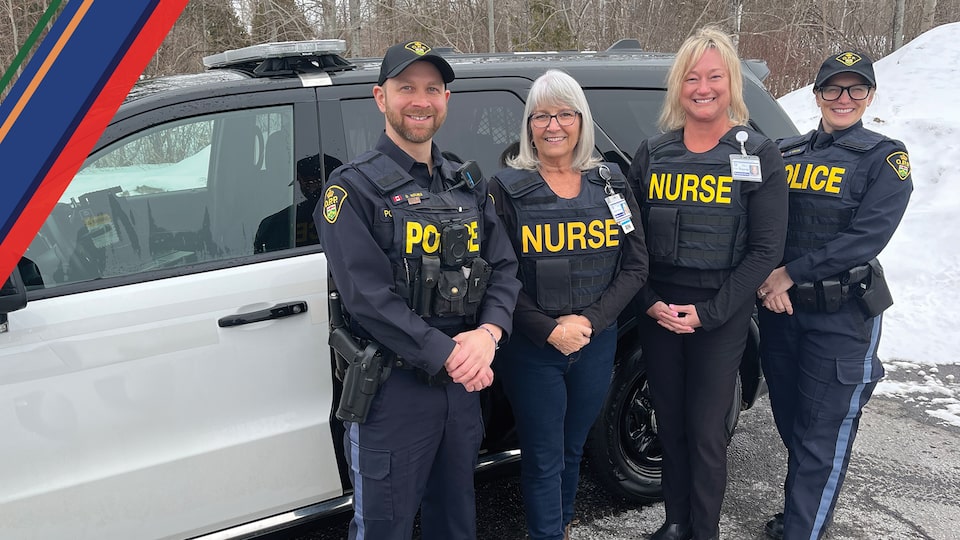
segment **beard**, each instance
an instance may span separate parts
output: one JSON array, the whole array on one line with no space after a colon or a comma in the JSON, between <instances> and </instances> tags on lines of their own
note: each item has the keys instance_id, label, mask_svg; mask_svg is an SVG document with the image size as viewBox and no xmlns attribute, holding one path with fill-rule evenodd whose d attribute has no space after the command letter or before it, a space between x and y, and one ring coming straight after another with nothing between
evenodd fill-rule
<instances>
[{"instance_id":1,"label":"beard","mask_svg":"<svg viewBox=\"0 0 960 540\"><path fill-rule=\"evenodd\" d=\"M395 132L405 140L412 143L423 143L431 140L434 135L439 129L445 118L445 112L441 113L436 111L424 110L415 110L404 113L393 110L387 107L385 114L388 122ZM405 118L406 114L417 116L430 116L433 122L429 125L412 127L405 124Z\"/></svg>"}]
</instances>

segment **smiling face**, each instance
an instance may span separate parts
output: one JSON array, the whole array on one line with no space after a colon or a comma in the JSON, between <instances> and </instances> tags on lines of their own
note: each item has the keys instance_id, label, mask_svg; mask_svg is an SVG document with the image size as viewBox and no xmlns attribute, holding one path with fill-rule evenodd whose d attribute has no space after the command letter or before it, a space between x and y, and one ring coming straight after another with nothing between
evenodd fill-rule
<instances>
[{"instance_id":1,"label":"smiling face","mask_svg":"<svg viewBox=\"0 0 960 540\"><path fill-rule=\"evenodd\" d=\"M442 125L447 113L447 103L451 93L446 89L440 72L431 62L417 61L411 64L398 75L385 81L383 86L374 87L374 96L379 108L386 116L386 133L402 149L409 143L416 145L429 143L436 132Z\"/></svg>"},{"instance_id":2,"label":"smiling face","mask_svg":"<svg viewBox=\"0 0 960 540\"><path fill-rule=\"evenodd\" d=\"M573 123L567 126L561 126L556 116L549 119L549 124L545 127L538 127L530 123L529 128L533 144L537 151L537 158L543 165L566 167L572 163L575 149L578 142L582 123L580 115L576 113ZM557 115L563 111L573 111L574 107L564 104L551 104L536 108L533 114Z\"/></svg>"},{"instance_id":3,"label":"smiling face","mask_svg":"<svg viewBox=\"0 0 960 540\"><path fill-rule=\"evenodd\" d=\"M814 90L816 102L821 111L823 131L830 133L848 128L860 121L866 109L872 102L875 90L871 89L866 100L852 100L847 90L842 91L839 98L834 101L823 100L819 92ZM835 86L846 87L863 84L869 84L862 76L852 73L840 73L828 79L822 86Z\"/></svg>"},{"instance_id":4,"label":"smiling face","mask_svg":"<svg viewBox=\"0 0 960 540\"><path fill-rule=\"evenodd\" d=\"M710 124L719 122L728 123L731 97L729 72L725 65L719 52L713 48L708 48L685 76L680 93L680 101L686 115L686 121Z\"/></svg>"}]
</instances>

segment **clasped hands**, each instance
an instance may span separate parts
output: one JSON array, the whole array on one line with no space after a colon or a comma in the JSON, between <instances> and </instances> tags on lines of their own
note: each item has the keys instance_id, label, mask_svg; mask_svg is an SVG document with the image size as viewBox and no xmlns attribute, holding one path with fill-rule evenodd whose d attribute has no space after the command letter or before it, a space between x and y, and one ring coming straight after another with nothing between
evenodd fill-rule
<instances>
[{"instance_id":1,"label":"clasped hands","mask_svg":"<svg viewBox=\"0 0 960 540\"><path fill-rule=\"evenodd\" d=\"M571 315L562 315L556 319L557 325L548 337L546 342L565 355L570 355L575 353L580 350L589 343L593 333L593 329L589 319L581 315Z\"/></svg>"},{"instance_id":2,"label":"clasped hands","mask_svg":"<svg viewBox=\"0 0 960 540\"><path fill-rule=\"evenodd\" d=\"M757 291L757 296L761 301L764 307L769 310L776 313L782 313L786 312L789 316L793 314L793 309L791 300L787 291L794 285L794 282L787 272L785 267L781 266L773 270L766 280L761 284Z\"/></svg>"},{"instance_id":3,"label":"clasped hands","mask_svg":"<svg viewBox=\"0 0 960 540\"><path fill-rule=\"evenodd\" d=\"M662 301L657 301L646 311L647 315L656 320L658 324L668 330L678 334L687 334L695 332L695 329L702 326L695 306L691 304L687 305L682 305L668 304Z\"/></svg>"},{"instance_id":4,"label":"clasped hands","mask_svg":"<svg viewBox=\"0 0 960 540\"><path fill-rule=\"evenodd\" d=\"M496 344L502 336L502 329L493 324L485 323L482 328L462 332L452 337L455 347L445 362L444 367L454 383L462 384L468 392L480 391L493 383L494 375L491 366L496 350ZM491 334L496 338L491 340Z\"/></svg>"}]
</instances>

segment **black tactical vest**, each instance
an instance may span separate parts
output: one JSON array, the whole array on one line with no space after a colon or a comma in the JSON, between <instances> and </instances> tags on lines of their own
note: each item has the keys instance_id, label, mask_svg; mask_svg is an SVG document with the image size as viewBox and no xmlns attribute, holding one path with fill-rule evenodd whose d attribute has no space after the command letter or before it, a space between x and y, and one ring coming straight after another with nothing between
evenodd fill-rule
<instances>
[{"instance_id":1,"label":"black tactical vest","mask_svg":"<svg viewBox=\"0 0 960 540\"><path fill-rule=\"evenodd\" d=\"M376 218L373 228L374 236L393 264L397 291L417 313L427 317L445 317L475 314L483 291L471 290L464 267L474 268L479 261L483 227L475 193L465 187L434 193L422 187L404 170L391 159L378 151L369 151L358 157L352 166L374 185L382 197L385 205ZM440 171L445 185L454 186L454 170L445 159ZM488 264L485 269L477 268L475 272L490 271Z\"/></svg>"},{"instance_id":2,"label":"black tactical vest","mask_svg":"<svg viewBox=\"0 0 960 540\"><path fill-rule=\"evenodd\" d=\"M790 189L788 230L784 260L793 260L817 249L848 227L866 188L870 165L862 160L864 154L887 138L864 128L855 128L825 148L815 150L811 149L811 139L815 136L814 132L780 141L779 146L786 165L787 181Z\"/></svg>"},{"instance_id":3,"label":"black tactical vest","mask_svg":"<svg viewBox=\"0 0 960 540\"><path fill-rule=\"evenodd\" d=\"M547 314L553 316L579 312L596 302L609 285L617 270L624 232L612 217L605 200L605 187L609 185L612 193L624 194L626 182L619 168L612 164L602 164L584 173L580 194L571 200L558 197L536 171L510 169L498 175L506 193L512 200L517 213L517 229L511 232L520 263L520 278L527 293L535 297L539 307Z\"/></svg>"},{"instance_id":4,"label":"black tactical vest","mask_svg":"<svg viewBox=\"0 0 960 540\"><path fill-rule=\"evenodd\" d=\"M744 149L753 156L764 137L746 127L737 127L730 130L712 150L700 154L687 151L680 131L669 132L650 141L649 146L650 163L646 178L639 178L642 199L641 208L651 262L697 269L729 269L735 267L746 255L748 222L746 204L741 194L740 181L734 181L731 175L730 154L741 154L740 143L734 139L737 132L745 131L749 134Z\"/></svg>"}]
</instances>

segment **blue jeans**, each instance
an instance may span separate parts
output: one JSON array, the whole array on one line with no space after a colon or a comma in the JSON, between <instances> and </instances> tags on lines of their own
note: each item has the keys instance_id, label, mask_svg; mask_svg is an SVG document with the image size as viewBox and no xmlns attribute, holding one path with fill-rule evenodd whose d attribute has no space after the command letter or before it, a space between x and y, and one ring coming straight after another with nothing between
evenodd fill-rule
<instances>
[{"instance_id":1,"label":"blue jeans","mask_svg":"<svg viewBox=\"0 0 960 540\"><path fill-rule=\"evenodd\" d=\"M518 331L497 358L494 367L513 409L522 452L521 485L530 540L562 540L564 527L572 521L584 443L605 399L611 381L617 338L617 328L615 324L593 336L589 344L580 351L570 356L564 355L549 345L539 348Z\"/></svg>"}]
</instances>

